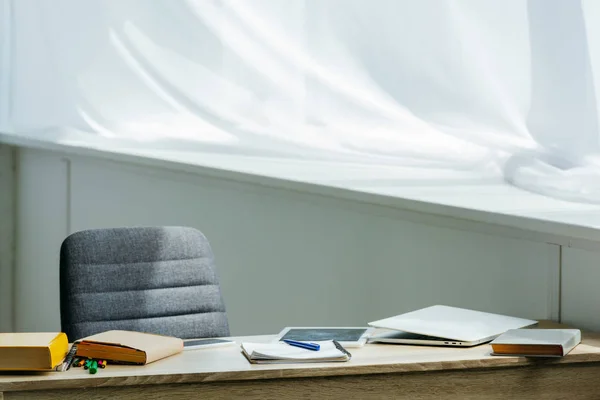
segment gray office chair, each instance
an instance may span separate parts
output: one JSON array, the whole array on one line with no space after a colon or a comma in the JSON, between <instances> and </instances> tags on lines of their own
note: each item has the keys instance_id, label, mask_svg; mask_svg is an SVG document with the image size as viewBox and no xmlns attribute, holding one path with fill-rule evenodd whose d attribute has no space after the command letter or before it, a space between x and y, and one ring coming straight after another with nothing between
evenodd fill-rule
<instances>
[{"instance_id":1,"label":"gray office chair","mask_svg":"<svg viewBox=\"0 0 600 400\"><path fill-rule=\"evenodd\" d=\"M60 259L60 305L62 329L71 341L107 330L131 330L161 334L183 338L228 336L230 331L214 263L213 253L205 236L196 229L181 227L145 227L90 230L75 233L66 238L61 246Z\"/></svg>"}]
</instances>

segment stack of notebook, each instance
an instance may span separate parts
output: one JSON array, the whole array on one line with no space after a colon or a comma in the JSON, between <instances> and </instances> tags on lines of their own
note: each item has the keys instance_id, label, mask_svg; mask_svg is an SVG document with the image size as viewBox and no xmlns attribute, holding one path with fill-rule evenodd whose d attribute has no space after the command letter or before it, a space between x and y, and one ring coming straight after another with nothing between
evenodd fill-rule
<instances>
[{"instance_id":1,"label":"stack of notebook","mask_svg":"<svg viewBox=\"0 0 600 400\"><path fill-rule=\"evenodd\" d=\"M321 347L318 351L292 346L283 342L271 343L242 343L242 352L251 363L301 363L324 362L342 362L350 360L351 354L335 341L321 341L316 343Z\"/></svg>"}]
</instances>

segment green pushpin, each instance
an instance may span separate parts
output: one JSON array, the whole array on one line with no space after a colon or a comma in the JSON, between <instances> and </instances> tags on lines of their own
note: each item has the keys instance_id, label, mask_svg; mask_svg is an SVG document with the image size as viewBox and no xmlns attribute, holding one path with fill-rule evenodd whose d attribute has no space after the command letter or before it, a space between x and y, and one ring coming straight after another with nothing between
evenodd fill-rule
<instances>
[{"instance_id":1,"label":"green pushpin","mask_svg":"<svg viewBox=\"0 0 600 400\"><path fill-rule=\"evenodd\" d=\"M91 364L89 368L90 374L94 374L96 373L98 368L97 362L95 359Z\"/></svg>"}]
</instances>

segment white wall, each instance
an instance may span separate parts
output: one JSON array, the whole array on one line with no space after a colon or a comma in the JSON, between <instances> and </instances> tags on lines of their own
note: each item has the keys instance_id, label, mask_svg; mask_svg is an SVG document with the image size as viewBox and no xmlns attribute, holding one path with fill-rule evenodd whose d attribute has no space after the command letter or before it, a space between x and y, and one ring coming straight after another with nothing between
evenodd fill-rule
<instances>
[{"instance_id":1,"label":"white wall","mask_svg":"<svg viewBox=\"0 0 600 400\"><path fill-rule=\"evenodd\" d=\"M0 144L0 332L5 331L11 331L13 327L13 271L14 261L15 203L15 179L13 167L14 163L13 155L14 149L6 145Z\"/></svg>"},{"instance_id":2,"label":"white wall","mask_svg":"<svg viewBox=\"0 0 600 400\"><path fill-rule=\"evenodd\" d=\"M29 151L21 151L18 158L17 213L17 242L15 280L15 329L21 331L54 331L60 328L58 293L59 289L58 274L60 244L68 232L68 160L49 153Z\"/></svg>"},{"instance_id":3,"label":"white wall","mask_svg":"<svg viewBox=\"0 0 600 400\"><path fill-rule=\"evenodd\" d=\"M363 325L369 321L431 304L442 303L535 318L558 317L558 297L559 247L555 245L436 226L431 215L409 214L387 207L208 177L200 175L74 156L67 157L47 151L22 149L19 158L19 223L16 298L17 330L54 330L59 328L58 285L58 259L60 242L68 233L89 228L138 225L188 225L202 230L209 238L216 256L233 334L272 333L287 325Z\"/></svg>"},{"instance_id":4,"label":"white wall","mask_svg":"<svg viewBox=\"0 0 600 400\"><path fill-rule=\"evenodd\" d=\"M562 251L562 299L561 312L563 321L574 326L585 328L596 331L600 331L600 252L570 248L565 247Z\"/></svg>"}]
</instances>

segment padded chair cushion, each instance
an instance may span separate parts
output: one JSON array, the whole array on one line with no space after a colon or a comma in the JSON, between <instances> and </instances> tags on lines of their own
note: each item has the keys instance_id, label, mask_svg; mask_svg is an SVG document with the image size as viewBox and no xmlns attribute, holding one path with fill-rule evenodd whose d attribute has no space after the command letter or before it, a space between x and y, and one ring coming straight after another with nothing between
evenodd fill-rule
<instances>
[{"instance_id":1,"label":"padded chair cushion","mask_svg":"<svg viewBox=\"0 0 600 400\"><path fill-rule=\"evenodd\" d=\"M62 328L71 341L107 330L120 329L155 333L185 338L229 336L228 324L215 267L213 254L207 239L197 229L181 227L148 227L144 228L122 228L91 230L74 233L62 242L60 260L61 316Z\"/></svg>"}]
</instances>

